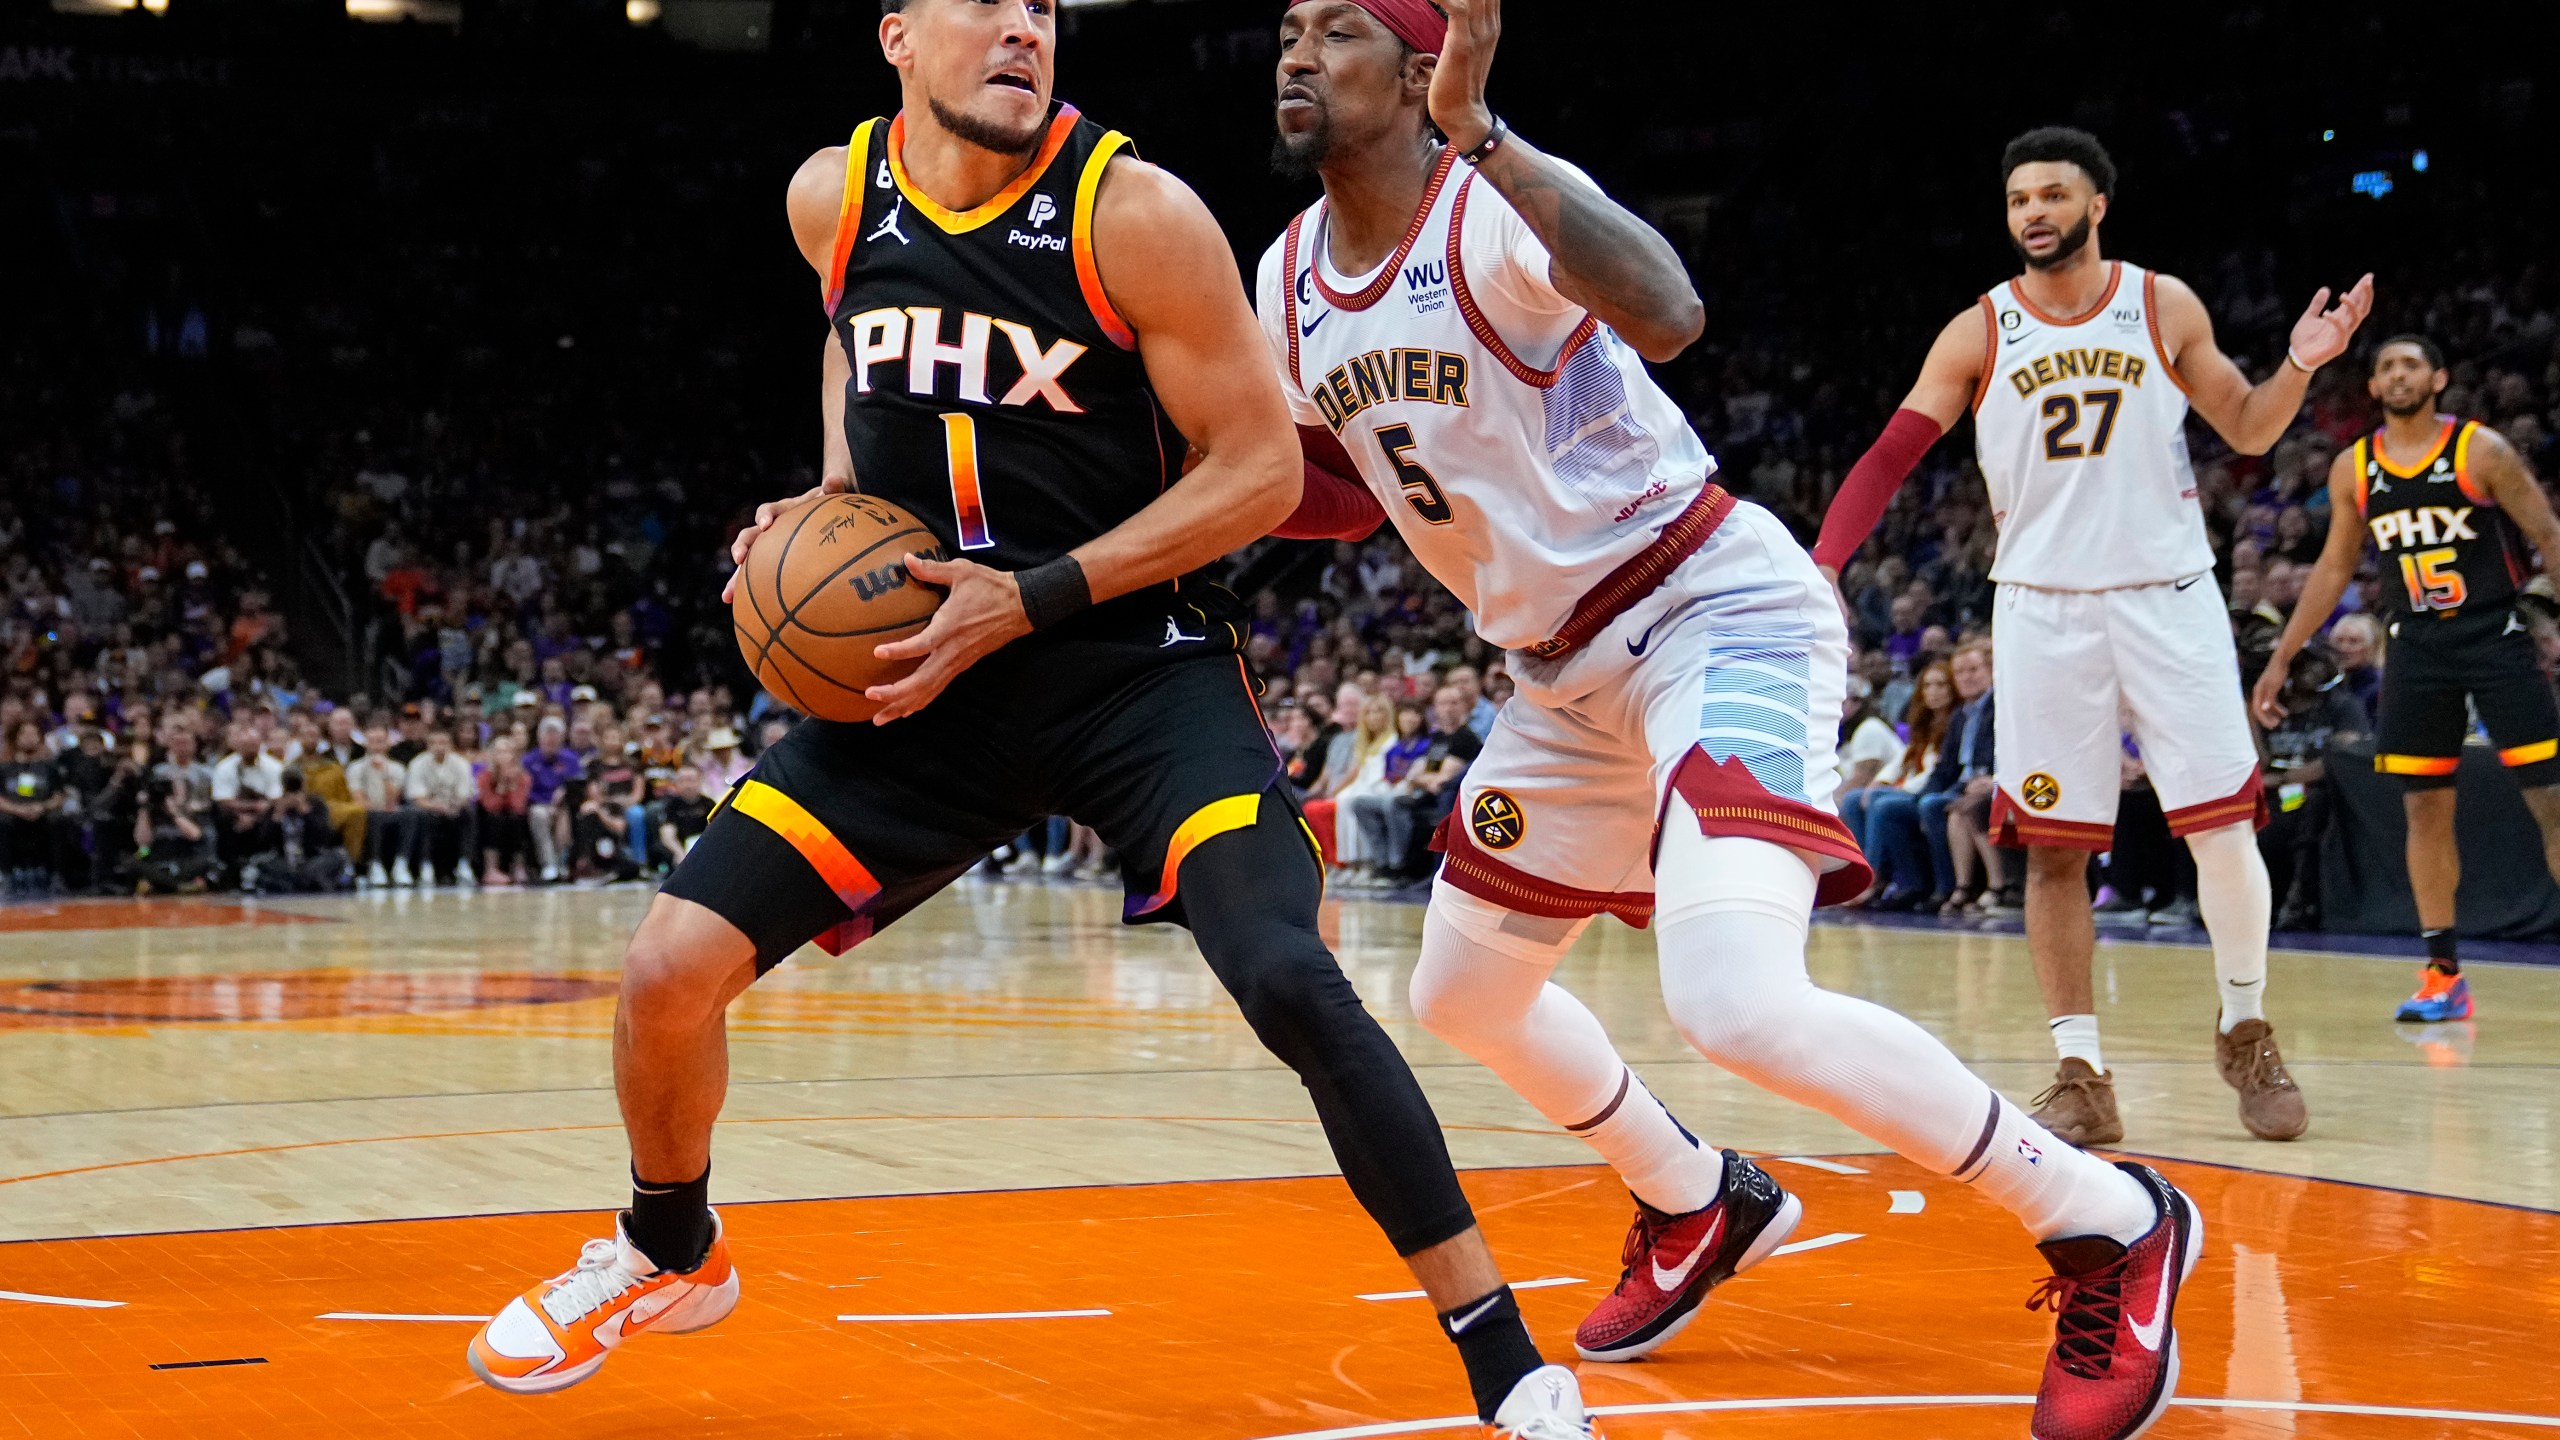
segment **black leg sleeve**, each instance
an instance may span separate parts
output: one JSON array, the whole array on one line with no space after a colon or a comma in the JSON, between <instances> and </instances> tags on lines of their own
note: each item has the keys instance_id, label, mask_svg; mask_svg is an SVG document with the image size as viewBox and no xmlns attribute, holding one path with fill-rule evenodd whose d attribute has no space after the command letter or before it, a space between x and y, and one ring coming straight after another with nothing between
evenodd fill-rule
<instances>
[{"instance_id":1,"label":"black leg sleeve","mask_svg":"<svg viewBox=\"0 0 2560 1440\"><path fill-rule=\"evenodd\" d=\"M1320 880L1313 851L1294 811L1274 793L1264 794L1257 824L1211 838L1183 861L1178 880L1185 917L1211 967L1265 1046L1294 1070L1306 1086L1348 1184L1400 1255L1409 1256L1459 1235L1475 1224L1433 1112L1404 1058L1364 1006L1317 931Z\"/></svg>"}]
</instances>

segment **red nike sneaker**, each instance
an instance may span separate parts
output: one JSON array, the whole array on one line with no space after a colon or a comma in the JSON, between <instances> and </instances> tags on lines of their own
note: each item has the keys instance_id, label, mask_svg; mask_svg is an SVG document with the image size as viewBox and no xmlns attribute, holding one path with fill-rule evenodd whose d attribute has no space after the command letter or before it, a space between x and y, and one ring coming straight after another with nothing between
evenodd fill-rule
<instances>
[{"instance_id":1,"label":"red nike sneaker","mask_svg":"<svg viewBox=\"0 0 2560 1440\"><path fill-rule=\"evenodd\" d=\"M1637 1214L1623 1247L1621 1281L1576 1330L1576 1350L1585 1361L1622 1361L1640 1358L1674 1337L1688 1324L1710 1290L1765 1258L1792 1235L1802 1218L1802 1204L1762 1168L1726 1149L1723 1190L1712 1206L1672 1216L1637 1201Z\"/></svg>"},{"instance_id":2,"label":"red nike sneaker","mask_svg":"<svg viewBox=\"0 0 2560 1440\"><path fill-rule=\"evenodd\" d=\"M2151 1167L2118 1161L2154 1198L2162 1218L2129 1247L2102 1235L2044 1241L2039 1247L2055 1271L2029 1298L2029 1309L2050 1308L2056 1315L2056 1339L2046 1364L2031 1425L2031 1440L2130 1440L2156 1423L2176 1390L2180 1356L2173 1322L2178 1293L2203 1251L2203 1222L2193 1202Z\"/></svg>"}]
</instances>

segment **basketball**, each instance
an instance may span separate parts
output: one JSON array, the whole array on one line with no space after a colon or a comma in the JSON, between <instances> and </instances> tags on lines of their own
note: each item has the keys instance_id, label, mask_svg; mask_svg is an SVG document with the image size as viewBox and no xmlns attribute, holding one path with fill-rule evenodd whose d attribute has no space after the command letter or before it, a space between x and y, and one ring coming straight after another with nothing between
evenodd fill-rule
<instances>
[{"instance_id":1,"label":"basketball","mask_svg":"<svg viewBox=\"0 0 2560 1440\"><path fill-rule=\"evenodd\" d=\"M894 682L915 670L918 660L881 661L873 648L922 631L945 593L911 575L904 560L912 552L945 558L937 537L909 512L880 498L839 493L785 516L750 549L733 597L733 624L744 658L758 680L778 697L806 714L835 721L867 721L880 707L864 695L868 687Z\"/></svg>"}]
</instances>

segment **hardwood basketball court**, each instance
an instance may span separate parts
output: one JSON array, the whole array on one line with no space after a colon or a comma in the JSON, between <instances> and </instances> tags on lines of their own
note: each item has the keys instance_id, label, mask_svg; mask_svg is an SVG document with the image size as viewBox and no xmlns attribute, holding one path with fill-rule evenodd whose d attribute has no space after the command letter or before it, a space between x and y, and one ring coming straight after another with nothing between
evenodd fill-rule
<instances>
[{"instance_id":1,"label":"hardwood basketball court","mask_svg":"<svg viewBox=\"0 0 2560 1440\"><path fill-rule=\"evenodd\" d=\"M478 1386L461 1360L473 1320L569 1260L625 1195L607 1046L616 960L646 890L404 894L273 904L81 901L0 912L0 1435L113 1436L1141 1436L1199 1440L1462 1434L1463 1379L1401 1266L1348 1199L1294 1078L1258 1049L1180 931L1120 928L1110 890L967 883L840 960L807 951L740 1000L713 1182L746 1283L740 1311L699 1337L643 1337L589 1383L553 1398L513 1399ZM2181 1308L2186 1375L2160 1436L2446 1437L2560 1432L2560 1169L2554 1060L2560 969L2478 965L2476 1027L2394 1027L2405 962L2280 951L2270 973L2272 1012L2315 1113L2311 1136L2287 1147L2248 1140L2212 1067L2210 959L2190 947L2108 944L2098 962L2109 1051L2128 1108L2129 1152L2158 1157L2204 1208L2210 1248ZM1613 1437L2021 1436L2048 1320L2022 1307L2042 1268L2007 1215L1817 1116L1733 1081L1688 1052L1661 1012L1649 937L1602 920L1559 975L1601 1014L1657 1091L1706 1139L1764 1156L1809 1206L1793 1250L1721 1290L1696 1325L1650 1362L1580 1367ZM1410 1021L1401 992L1419 934L1419 908L1359 900L1326 907L1328 928L1355 982L1415 1061L1537 1337L1554 1356L1614 1271L1627 1202L1589 1153ZM1816 978L1904 1009L2015 1097L2042 1086L2052 1063L2024 945L2012 936L1818 927Z\"/></svg>"}]
</instances>

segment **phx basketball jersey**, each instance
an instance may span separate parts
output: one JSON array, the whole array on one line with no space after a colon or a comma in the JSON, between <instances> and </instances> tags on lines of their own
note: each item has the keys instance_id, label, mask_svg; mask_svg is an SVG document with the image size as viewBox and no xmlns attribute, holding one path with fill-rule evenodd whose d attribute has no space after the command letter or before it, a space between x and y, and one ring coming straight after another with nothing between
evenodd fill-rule
<instances>
[{"instance_id":1,"label":"phx basketball jersey","mask_svg":"<svg viewBox=\"0 0 2560 1440\"><path fill-rule=\"evenodd\" d=\"M858 488L906 507L937 533L950 553L1009 571L1043 564L1119 525L1154 499L1177 474L1187 448L1156 402L1132 333L1102 288L1092 246L1092 215L1106 164L1128 141L1059 103L1032 164L1003 191L966 213L948 211L911 184L902 166L903 120L866 122L853 133L826 311L850 362L843 421ZM1126 608L1164 609L1162 589Z\"/></svg>"},{"instance_id":2,"label":"phx basketball jersey","mask_svg":"<svg viewBox=\"0 0 2560 1440\"><path fill-rule=\"evenodd\" d=\"M2387 577L2395 575L2400 584L2384 586L2385 606L2394 623L2423 615L2447 620L2461 613L2502 613L2510 609L2526 572L2524 540L2511 519L2472 478L2467 459L2476 423L2445 416L2433 447L2418 462L2405 468L2387 457L2379 431L2358 441L2353 452L2359 509L2377 548Z\"/></svg>"},{"instance_id":3,"label":"phx basketball jersey","mask_svg":"<svg viewBox=\"0 0 2560 1440\"><path fill-rule=\"evenodd\" d=\"M1975 403L1977 447L1999 534L1993 580L2052 590L2094 591L2173 582L2210 571L2214 563L2185 443L2186 393L2161 344L2152 274L2122 262L2111 262L2108 288L2090 312L2066 320L2037 310L2014 280L1981 298L1988 352Z\"/></svg>"},{"instance_id":4,"label":"phx basketball jersey","mask_svg":"<svg viewBox=\"0 0 2560 1440\"><path fill-rule=\"evenodd\" d=\"M1682 415L1620 338L1552 288L1546 252L1506 200L1443 151L1405 240L1368 276L1341 276L1328 259L1325 203L1301 214L1260 262L1258 309L1298 422L1334 432L1424 567L1457 594L1490 644L1528 648L1558 633L1578 604L1699 500L1716 465Z\"/></svg>"}]
</instances>

